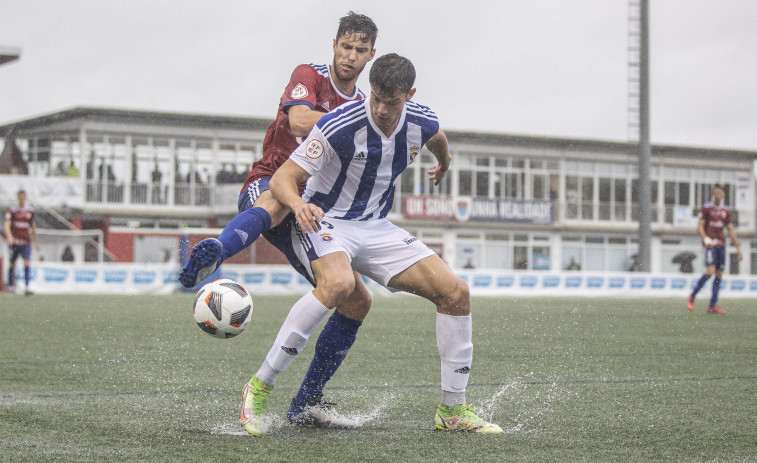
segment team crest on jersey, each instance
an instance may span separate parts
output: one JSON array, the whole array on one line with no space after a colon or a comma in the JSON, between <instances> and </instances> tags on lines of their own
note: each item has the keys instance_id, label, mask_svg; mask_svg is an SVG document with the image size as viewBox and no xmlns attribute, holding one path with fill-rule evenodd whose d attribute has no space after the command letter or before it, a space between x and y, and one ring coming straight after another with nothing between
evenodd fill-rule
<instances>
[{"instance_id":1,"label":"team crest on jersey","mask_svg":"<svg viewBox=\"0 0 757 463\"><path fill-rule=\"evenodd\" d=\"M322 155L324 151L324 147L321 141L317 139L312 139L309 143L306 150L306 154L309 158L313 159L317 159Z\"/></svg>"},{"instance_id":2,"label":"team crest on jersey","mask_svg":"<svg viewBox=\"0 0 757 463\"><path fill-rule=\"evenodd\" d=\"M334 239L332 235L328 233L322 233L321 236L321 240L324 242L330 242Z\"/></svg>"},{"instance_id":3,"label":"team crest on jersey","mask_svg":"<svg viewBox=\"0 0 757 463\"><path fill-rule=\"evenodd\" d=\"M307 89L303 84L300 83L294 87L290 94L292 99L302 99L308 96L309 93Z\"/></svg>"},{"instance_id":4,"label":"team crest on jersey","mask_svg":"<svg viewBox=\"0 0 757 463\"><path fill-rule=\"evenodd\" d=\"M414 146L410 147L410 163L412 163L418 154L420 150L421 149L417 146Z\"/></svg>"}]
</instances>

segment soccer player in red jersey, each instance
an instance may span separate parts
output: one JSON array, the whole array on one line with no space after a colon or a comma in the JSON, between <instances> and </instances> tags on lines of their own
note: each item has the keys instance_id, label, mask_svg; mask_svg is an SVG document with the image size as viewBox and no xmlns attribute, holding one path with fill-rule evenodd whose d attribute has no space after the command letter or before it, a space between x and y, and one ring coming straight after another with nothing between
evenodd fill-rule
<instances>
[{"instance_id":1,"label":"soccer player in red jersey","mask_svg":"<svg viewBox=\"0 0 757 463\"><path fill-rule=\"evenodd\" d=\"M706 203L701 207L698 228L698 232L702 239L705 253L705 262L706 270L695 286L687 301L687 309L693 312L695 297L699 291L713 274L715 275L712 287L712 293L707 313L723 314L727 312L717 305L720 284L726 260L726 246L724 230L728 230L728 234L737 250L739 261L743 258L741 250L733 227L730 208L724 204L725 193L721 185L715 185L712 192L712 202Z\"/></svg>"},{"instance_id":2,"label":"soccer player in red jersey","mask_svg":"<svg viewBox=\"0 0 757 463\"><path fill-rule=\"evenodd\" d=\"M269 179L299 145L322 116L344 103L364 98L364 94L356 86L357 79L368 62L375 56L374 44L379 31L372 20L366 16L351 12L340 20L336 37L333 41L333 62L327 65L304 64L295 68L281 98L276 118L265 134L263 148L263 157L254 164L246 179L238 201L239 214L228 223L217 239L206 239L197 244L191 251L189 260L180 273L179 279L183 286L190 288L195 286L210 275L225 260L250 245L261 235L280 224L290 212L273 198L268 187Z\"/></svg>"},{"instance_id":3,"label":"soccer player in red jersey","mask_svg":"<svg viewBox=\"0 0 757 463\"><path fill-rule=\"evenodd\" d=\"M24 266L25 284L25 295L33 294L29 287L30 280L31 252L32 238L36 250L39 251L39 244L33 208L26 205L26 192L22 190L17 193L18 205L9 207L5 215L5 220L4 224L5 236L10 248L10 258L8 278L8 291L15 293L15 284L16 278L15 263L19 256L22 258Z\"/></svg>"}]
</instances>

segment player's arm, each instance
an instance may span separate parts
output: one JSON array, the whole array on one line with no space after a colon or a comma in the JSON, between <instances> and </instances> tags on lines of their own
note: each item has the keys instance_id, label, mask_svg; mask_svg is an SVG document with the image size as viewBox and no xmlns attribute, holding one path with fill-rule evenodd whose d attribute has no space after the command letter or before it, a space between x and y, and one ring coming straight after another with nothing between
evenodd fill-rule
<instances>
[{"instance_id":1,"label":"player's arm","mask_svg":"<svg viewBox=\"0 0 757 463\"><path fill-rule=\"evenodd\" d=\"M711 248L713 245L712 239L706 234L705 227L705 222L704 218L700 218L698 224L698 232L706 248Z\"/></svg>"},{"instance_id":2,"label":"player's arm","mask_svg":"<svg viewBox=\"0 0 757 463\"><path fill-rule=\"evenodd\" d=\"M9 244L9 245L13 245L13 236L11 233L11 223L10 219L6 218L4 222L4 225L5 237Z\"/></svg>"},{"instance_id":3,"label":"player's arm","mask_svg":"<svg viewBox=\"0 0 757 463\"><path fill-rule=\"evenodd\" d=\"M430 180L433 180L435 185L438 185L446 174L450 166L451 158L448 147L448 141L443 131L440 129L425 145L437 159L438 163L437 165L427 171Z\"/></svg>"},{"instance_id":4,"label":"player's arm","mask_svg":"<svg viewBox=\"0 0 757 463\"><path fill-rule=\"evenodd\" d=\"M730 222L727 227L729 236L732 241L733 244L736 248L739 260L742 260L743 258L739 243L733 226Z\"/></svg>"},{"instance_id":5,"label":"player's arm","mask_svg":"<svg viewBox=\"0 0 757 463\"><path fill-rule=\"evenodd\" d=\"M32 223L30 228L31 228L32 235L35 245L35 250L39 251L40 250L40 246L37 232L37 228L35 223Z\"/></svg>"},{"instance_id":6,"label":"player's arm","mask_svg":"<svg viewBox=\"0 0 757 463\"><path fill-rule=\"evenodd\" d=\"M306 137L315 125L326 112L317 111L312 109L307 104L295 104L297 105L290 106L287 113L289 118L289 123L292 134L296 137Z\"/></svg>"},{"instance_id":7,"label":"player's arm","mask_svg":"<svg viewBox=\"0 0 757 463\"><path fill-rule=\"evenodd\" d=\"M289 158L274 174L269 183L270 191L276 200L293 211L298 224L304 230L309 233L317 231L319 228L318 222L323 218L324 214L321 208L313 204L307 202L299 195L298 184L303 183L310 177L309 173L295 162Z\"/></svg>"}]
</instances>

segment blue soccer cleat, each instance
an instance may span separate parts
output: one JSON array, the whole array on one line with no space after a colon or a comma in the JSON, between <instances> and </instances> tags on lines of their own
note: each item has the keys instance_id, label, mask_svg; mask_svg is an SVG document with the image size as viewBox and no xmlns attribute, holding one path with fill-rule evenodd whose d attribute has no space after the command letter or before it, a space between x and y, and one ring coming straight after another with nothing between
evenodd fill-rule
<instances>
[{"instance_id":1,"label":"blue soccer cleat","mask_svg":"<svg viewBox=\"0 0 757 463\"><path fill-rule=\"evenodd\" d=\"M208 238L196 244L190 252L190 256L188 261L181 271L178 278L181 284L187 288L192 288L196 286L214 272L222 262L221 258L223 246L221 242L214 238Z\"/></svg>"}]
</instances>

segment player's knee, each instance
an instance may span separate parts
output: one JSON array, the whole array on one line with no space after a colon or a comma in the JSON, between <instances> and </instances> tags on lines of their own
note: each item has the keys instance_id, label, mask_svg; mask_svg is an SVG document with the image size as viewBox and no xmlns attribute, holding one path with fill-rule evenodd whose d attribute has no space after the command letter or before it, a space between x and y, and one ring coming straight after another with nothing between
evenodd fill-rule
<instances>
[{"instance_id":1,"label":"player's knee","mask_svg":"<svg viewBox=\"0 0 757 463\"><path fill-rule=\"evenodd\" d=\"M354 291L355 285L354 280L350 274L349 277L335 277L319 283L321 290L328 302L327 306L331 308L344 303Z\"/></svg>"},{"instance_id":2,"label":"player's knee","mask_svg":"<svg viewBox=\"0 0 757 463\"><path fill-rule=\"evenodd\" d=\"M457 276L455 279L455 284L446 289L443 295L443 305L449 314L464 316L470 314L470 292L468 284Z\"/></svg>"}]
</instances>

